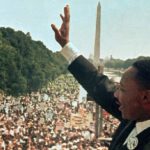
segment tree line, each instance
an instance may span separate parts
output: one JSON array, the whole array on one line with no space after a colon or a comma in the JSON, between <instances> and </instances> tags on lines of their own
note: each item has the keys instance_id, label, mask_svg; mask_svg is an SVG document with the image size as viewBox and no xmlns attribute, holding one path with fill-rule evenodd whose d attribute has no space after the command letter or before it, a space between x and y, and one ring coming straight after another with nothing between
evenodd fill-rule
<instances>
[{"instance_id":1,"label":"tree line","mask_svg":"<svg viewBox=\"0 0 150 150\"><path fill-rule=\"evenodd\" d=\"M125 69L132 65L136 60L146 59L150 59L150 57L140 56L139 57L131 59L123 60L119 59L115 59L113 58L106 61L104 61L104 66L107 68L121 69Z\"/></svg>"},{"instance_id":2,"label":"tree line","mask_svg":"<svg viewBox=\"0 0 150 150\"><path fill-rule=\"evenodd\" d=\"M26 34L21 31L15 31L14 29L1 27L0 30L0 90L4 91L6 94L15 96L22 95L27 93L31 93L32 91L36 91L40 89L44 86L50 81L53 80L59 75L67 72L66 66L67 64L66 60L63 57L59 52L54 53L50 50L40 41L35 41L31 39L30 33L26 33Z\"/></svg>"}]
</instances>

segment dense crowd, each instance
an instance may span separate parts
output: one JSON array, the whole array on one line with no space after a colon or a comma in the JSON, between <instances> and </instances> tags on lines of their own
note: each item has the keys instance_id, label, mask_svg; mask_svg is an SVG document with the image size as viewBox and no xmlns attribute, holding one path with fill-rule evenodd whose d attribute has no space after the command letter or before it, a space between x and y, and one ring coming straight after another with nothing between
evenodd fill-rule
<instances>
[{"instance_id":1,"label":"dense crowd","mask_svg":"<svg viewBox=\"0 0 150 150\"><path fill-rule=\"evenodd\" d=\"M23 96L18 97L6 96L3 94L1 94L0 99L0 150L86 150L106 150L110 142L112 136L119 122L107 113L108 112L103 111L103 129L98 139L95 138L95 102L87 102L85 98L79 101L79 85L75 79L69 74L67 75L62 75L52 82L51 82L44 88L40 91Z\"/></svg>"}]
</instances>

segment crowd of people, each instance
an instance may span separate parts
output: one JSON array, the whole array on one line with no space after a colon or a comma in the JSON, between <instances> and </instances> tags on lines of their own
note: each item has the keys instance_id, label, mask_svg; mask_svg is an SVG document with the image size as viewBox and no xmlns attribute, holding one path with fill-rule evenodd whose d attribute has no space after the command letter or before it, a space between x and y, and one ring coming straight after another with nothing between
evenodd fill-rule
<instances>
[{"instance_id":1,"label":"crowd of people","mask_svg":"<svg viewBox=\"0 0 150 150\"><path fill-rule=\"evenodd\" d=\"M34 92L25 96L14 97L12 96L6 96L5 94L1 94L0 99L0 150L86 150L106 150L110 143L110 139L119 123L119 121L110 116L107 112L103 111L103 128L100 135L100 138L96 139L95 136L95 103L86 101L86 99L79 100L79 85L77 81L69 74L65 75L61 75L55 80L51 82L44 88L38 92Z\"/></svg>"}]
</instances>

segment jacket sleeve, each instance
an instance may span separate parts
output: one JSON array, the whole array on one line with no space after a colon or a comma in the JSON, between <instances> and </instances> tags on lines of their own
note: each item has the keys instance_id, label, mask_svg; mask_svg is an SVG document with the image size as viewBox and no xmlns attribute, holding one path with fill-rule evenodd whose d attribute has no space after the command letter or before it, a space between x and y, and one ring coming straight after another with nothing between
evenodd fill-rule
<instances>
[{"instance_id":1,"label":"jacket sleeve","mask_svg":"<svg viewBox=\"0 0 150 150\"><path fill-rule=\"evenodd\" d=\"M118 109L118 106L115 101L116 101L116 98L114 96L114 84L109 80L107 76L99 74L96 68L86 59L81 55L72 62L68 67L68 69L78 81L88 93L96 102L97 103L104 109L120 120L121 120L121 113Z\"/></svg>"}]
</instances>

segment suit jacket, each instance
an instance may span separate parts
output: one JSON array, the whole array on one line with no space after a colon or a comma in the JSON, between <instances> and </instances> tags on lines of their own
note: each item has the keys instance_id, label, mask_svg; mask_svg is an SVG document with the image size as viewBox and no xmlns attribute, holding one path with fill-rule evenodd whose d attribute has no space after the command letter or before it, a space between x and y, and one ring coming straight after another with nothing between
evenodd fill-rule
<instances>
[{"instance_id":1,"label":"suit jacket","mask_svg":"<svg viewBox=\"0 0 150 150\"><path fill-rule=\"evenodd\" d=\"M68 67L68 69L83 87L88 93L101 107L120 120L120 124L113 137L112 143L111 144L109 150L126 150L128 149L126 145L122 145L127 137L133 128L134 128L135 122L122 119L121 113L118 108L119 107L116 102L115 103L116 99L114 96L114 84L109 80L107 76L98 73L97 69L86 59L81 55L72 62ZM148 128L145 133L144 131L143 131L138 138L139 143L135 149L136 150L150 150L150 128Z\"/></svg>"}]
</instances>

